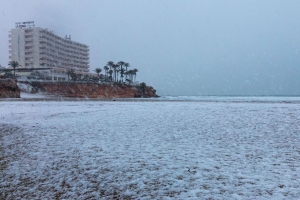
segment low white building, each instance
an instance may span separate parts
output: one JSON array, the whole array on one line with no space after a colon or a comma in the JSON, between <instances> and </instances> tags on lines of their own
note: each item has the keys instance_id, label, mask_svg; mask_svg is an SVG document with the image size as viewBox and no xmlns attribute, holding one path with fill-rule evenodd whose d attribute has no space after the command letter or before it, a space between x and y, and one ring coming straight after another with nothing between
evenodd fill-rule
<instances>
[{"instance_id":1,"label":"low white building","mask_svg":"<svg viewBox=\"0 0 300 200\"><path fill-rule=\"evenodd\" d=\"M15 71L17 79L20 81L29 81L33 80L48 81L70 81L71 79L70 72L71 71L63 68L16 68L16 71ZM98 75L94 73L82 72L75 71L75 73L80 74L83 76L87 75L90 76L98 76ZM13 69L10 69L12 73L13 73Z\"/></svg>"}]
</instances>

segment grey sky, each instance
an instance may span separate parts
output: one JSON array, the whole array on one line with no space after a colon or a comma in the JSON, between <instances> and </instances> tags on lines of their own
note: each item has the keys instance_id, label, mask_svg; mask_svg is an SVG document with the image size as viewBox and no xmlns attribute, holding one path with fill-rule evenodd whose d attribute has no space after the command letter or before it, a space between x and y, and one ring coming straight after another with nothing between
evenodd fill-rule
<instances>
[{"instance_id":1,"label":"grey sky","mask_svg":"<svg viewBox=\"0 0 300 200\"><path fill-rule=\"evenodd\" d=\"M237 0L227 1L223 0L215 1L186 0L182 1L168 0L125 0L106 1L94 0L53 0L49 1L35 0L0 0L0 45L0 64L5 66L8 62L8 31L19 21L35 21L36 26L50 29L60 36L71 35L73 40L84 43L90 46L90 70L101 67L111 60L116 62L122 60L130 63L132 67L138 69L138 80L146 83L155 87L159 95L300 95L300 1L284 0L257 0L247 1Z\"/></svg>"}]
</instances>

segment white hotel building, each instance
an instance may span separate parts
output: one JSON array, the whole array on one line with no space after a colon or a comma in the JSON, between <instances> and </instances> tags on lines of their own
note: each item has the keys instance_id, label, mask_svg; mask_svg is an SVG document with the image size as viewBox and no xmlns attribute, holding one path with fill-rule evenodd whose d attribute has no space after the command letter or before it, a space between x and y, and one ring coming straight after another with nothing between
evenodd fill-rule
<instances>
[{"instance_id":1,"label":"white hotel building","mask_svg":"<svg viewBox=\"0 0 300 200\"><path fill-rule=\"evenodd\" d=\"M39 70L41 72L45 72L48 80L65 80L67 70L73 69L76 73L89 74L89 48L87 45L77 42L71 40L70 36L63 38L56 35L51 31L42 28L34 27L33 22L16 23L16 28L11 30L9 34L9 61L16 61L21 65L17 69L20 75L26 71Z\"/></svg>"}]
</instances>

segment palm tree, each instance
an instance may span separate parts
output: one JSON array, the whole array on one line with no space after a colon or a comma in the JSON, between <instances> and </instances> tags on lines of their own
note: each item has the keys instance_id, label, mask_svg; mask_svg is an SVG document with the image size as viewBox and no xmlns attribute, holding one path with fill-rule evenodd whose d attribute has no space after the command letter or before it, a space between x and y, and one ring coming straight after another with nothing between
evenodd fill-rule
<instances>
[{"instance_id":1,"label":"palm tree","mask_svg":"<svg viewBox=\"0 0 300 200\"><path fill-rule=\"evenodd\" d=\"M140 90L142 94L142 98L144 96L146 88L146 84L143 82L142 82L139 87L140 87Z\"/></svg>"},{"instance_id":2,"label":"palm tree","mask_svg":"<svg viewBox=\"0 0 300 200\"><path fill-rule=\"evenodd\" d=\"M130 67L129 63L125 63L124 66L126 67L126 71L127 73L127 68ZM127 74L125 74L125 81L127 78Z\"/></svg>"},{"instance_id":3,"label":"palm tree","mask_svg":"<svg viewBox=\"0 0 300 200\"><path fill-rule=\"evenodd\" d=\"M128 82L129 82L129 86L130 84L130 80L129 79L125 79L125 83ZM125 77L127 77L128 73L126 70L124 73Z\"/></svg>"},{"instance_id":4,"label":"palm tree","mask_svg":"<svg viewBox=\"0 0 300 200\"><path fill-rule=\"evenodd\" d=\"M125 73L125 69L123 68L121 68L120 71L121 78L121 82L123 82L123 78Z\"/></svg>"},{"instance_id":5,"label":"palm tree","mask_svg":"<svg viewBox=\"0 0 300 200\"><path fill-rule=\"evenodd\" d=\"M120 76L122 83L123 81L123 76L124 78L123 73L124 75L123 65L126 63L122 61L120 61L116 64L118 65L120 69L120 73L121 77Z\"/></svg>"},{"instance_id":6,"label":"palm tree","mask_svg":"<svg viewBox=\"0 0 300 200\"><path fill-rule=\"evenodd\" d=\"M16 61L10 61L8 65L9 65L13 68L14 72L14 78L15 76L15 72L16 68L20 66L18 62Z\"/></svg>"},{"instance_id":7,"label":"palm tree","mask_svg":"<svg viewBox=\"0 0 300 200\"><path fill-rule=\"evenodd\" d=\"M116 82L119 82L119 75L120 69L118 65L116 72L117 74L117 78Z\"/></svg>"},{"instance_id":8,"label":"palm tree","mask_svg":"<svg viewBox=\"0 0 300 200\"><path fill-rule=\"evenodd\" d=\"M107 77L107 73L109 69L108 66L104 66L105 74Z\"/></svg>"},{"instance_id":9,"label":"palm tree","mask_svg":"<svg viewBox=\"0 0 300 200\"><path fill-rule=\"evenodd\" d=\"M108 72L110 75L110 79L112 82L112 78L113 70L109 70Z\"/></svg>"},{"instance_id":10,"label":"palm tree","mask_svg":"<svg viewBox=\"0 0 300 200\"><path fill-rule=\"evenodd\" d=\"M122 68L125 63L126 62L120 61L116 64L121 67L121 70Z\"/></svg>"},{"instance_id":11,"label":"palm tree","mask_svg":"<svg viewBox=\"0 0 300 200\"><path fill-rule=\"evenodd\" d=\"M139 71L137 69L133 69L134 81L135 83L136 81L136 73Z\"/></svg>"},{"instance_id":12,"label":"palm tree","mask_svg":"<svg viewBox=\"0 0 300 200\"><path fill-rule=\"evenodd\" d=\"M110 61L107 63L107 67L108 65L110 67L110 71L114 65L114 62Z\"/></svg>"},{"instance_id":13,"label":"palm tree","mask_svg":"<svg viewBox=\"0 0 300 200\"><path fill-rule=\"evenodd\" d=\"M100 76L100 72L103 71L99 68L96 68L95 71L98 75L99 76Z\"/></svg>"},{"instance_id":14,"label":"palm tree","mask_svg":"<svg viewBox=\"0 0 300 200\"><path fill-rule=\"evenodd\" d=\"M117 74L119 66L116 64L115 63L112 67L114 72L114 81L117 82Z\"/></svg>"},{"instance_id":15,"label":"palm tree","mask_svg":"<svg viewBox=\"0 0 300 200\"><path fill-rule=\"evenodd\" d=\"M127 74L129 77L130 78L126 80L129 80L130 82L134 82L132 81L133 77L133 70L129 70L128 69Z\"/></svg>"}]
</instances>

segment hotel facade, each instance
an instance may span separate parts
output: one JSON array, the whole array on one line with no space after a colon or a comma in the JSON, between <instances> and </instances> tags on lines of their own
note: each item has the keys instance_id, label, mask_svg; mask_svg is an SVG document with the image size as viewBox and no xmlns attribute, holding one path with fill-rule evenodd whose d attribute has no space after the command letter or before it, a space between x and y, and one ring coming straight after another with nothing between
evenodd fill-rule
<instances>
[{"instance_id":1,"label":"hotel facade","mask_svg":"<svg viewBox=\"0 0 300 200\"><path fill-rule=\"evenodd\" d=\"M73 69L76 73L80 73L85 74L89 73L89 47L86 45L78 42L72 41L70 36L63 38L55 34L50 30L37 27L34 27L34 22L20 22L16 24L16 28L11 30L9 33L9 61L17 61L19 64L18 71L25 71L30 69L35 71L39 69L48 71L51 75L56 73L61 74L66 74L67 70ZM52 81L56 78L52 77Z\"/></svg>"}]
</instances>

